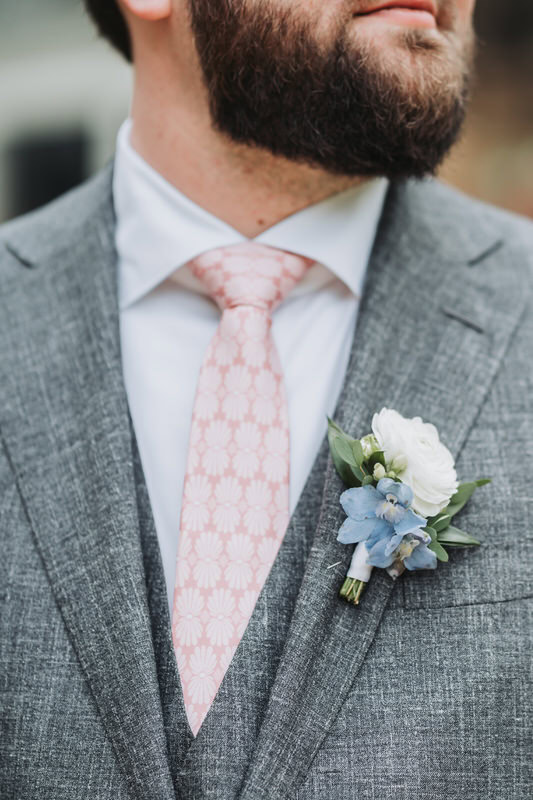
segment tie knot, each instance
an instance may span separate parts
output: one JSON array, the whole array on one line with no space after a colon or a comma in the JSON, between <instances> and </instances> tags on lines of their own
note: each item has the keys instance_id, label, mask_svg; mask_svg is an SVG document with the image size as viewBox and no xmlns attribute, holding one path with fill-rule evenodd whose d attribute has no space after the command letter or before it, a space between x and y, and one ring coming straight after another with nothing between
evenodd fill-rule
<instances>
[{"instance_id":1,"label":"tie knot","mask_svg":"<svg viewBox=\"0 0 533 800\"><path fill-rule=\"evenodd\" d=\"M188 263L194 275L201 281L222 310L244 305L253 306L271 313L303 276L309 267L314 263L311 259L259 244L245 243L209 250Z\"/></svg>"}]
</instances>

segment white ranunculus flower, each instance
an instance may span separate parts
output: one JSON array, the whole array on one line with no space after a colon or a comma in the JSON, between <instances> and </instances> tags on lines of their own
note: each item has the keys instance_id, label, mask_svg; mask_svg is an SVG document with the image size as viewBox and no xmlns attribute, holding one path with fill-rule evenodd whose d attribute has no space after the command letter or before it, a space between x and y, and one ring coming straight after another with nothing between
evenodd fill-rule
<instances>
[{"instance_id":1,"label":"white ranunculus flower","mask_svg":"<svg viewBox=\"0 0 533 800\"><path fill-rule=\"evenodd\" d=\"M402 416L393 409L384 408L374 416L372 422L372 430L385 454L385 459L388 469L393 469L401 480L413 490L414 496L412 506L415 511L426 518L436 515L447 506L458 487L457 478L453 458L450 452L440 441L438 432L434 425L425 422L419 417L409 419Z\"/></svg>"}]
</instances>

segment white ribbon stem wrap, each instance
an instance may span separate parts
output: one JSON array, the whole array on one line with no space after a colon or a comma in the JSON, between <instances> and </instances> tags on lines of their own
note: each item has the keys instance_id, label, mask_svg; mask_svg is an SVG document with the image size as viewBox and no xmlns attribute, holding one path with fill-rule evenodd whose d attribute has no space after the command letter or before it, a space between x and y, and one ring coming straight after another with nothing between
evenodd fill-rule
<instances>
[{"instance_id":1,"label":"white ribbon stem wrap","mask_svg":"<svg viewBox=\"0 0 533 800\"><path fill-rule=\"evenodd\" d=\"M369 581L373 566L366 563L368 553L365 542L359 542L355 549L347 575L348 578L352 579L359 580L365 583Z\"/></svg>"}]
</instances>

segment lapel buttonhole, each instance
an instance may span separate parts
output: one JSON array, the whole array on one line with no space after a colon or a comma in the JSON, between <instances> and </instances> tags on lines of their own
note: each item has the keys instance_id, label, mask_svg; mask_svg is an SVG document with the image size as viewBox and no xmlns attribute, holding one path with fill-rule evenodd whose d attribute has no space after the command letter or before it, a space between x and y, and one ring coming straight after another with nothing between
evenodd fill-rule
<instances>
[{"instance_id":1,"label":"lapel buttonhole","mask_svg":"<svg viewBox=\"0 0 533 800\"><path fill-rule=\"evenodd\" d=\"M442 306L441 310L447 317L455 320L461 323L467 327L479 333L480 334L484 334L485 330L479 323L457 312L452 309Z\"/></svg>"}]
</instances>

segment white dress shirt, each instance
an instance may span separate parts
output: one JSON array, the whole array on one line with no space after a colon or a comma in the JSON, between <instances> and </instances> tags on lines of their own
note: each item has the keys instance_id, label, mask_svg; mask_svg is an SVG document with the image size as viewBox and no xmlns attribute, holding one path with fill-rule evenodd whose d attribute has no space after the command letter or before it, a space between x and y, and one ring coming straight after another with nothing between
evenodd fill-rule
<instances>
[{"instance_id":1,"label":"white dress shirt","mask_svg":"<svg viewBox=\"0 0 533 800\"><path fill-rule=\"evenodd\" d=\"M118 134L113 184L116 225L121 341L125 385L154 518L164 568L170 611L172 606L181 503L196 385L204 354L220 320L220 311L185 264L204 251L245 241L243 235L187 198L145 162L129 143L131 121L126 119ZM366 270L388 183L380 178L334 196L294 214L257 236L254 241L310 257L316 262L303 279L273 312L272 333L282 364L288 401L290 436L290 513L294 510L327 428L326 415L333 415L345 375Z\"/></svg>"}]
</instances>

